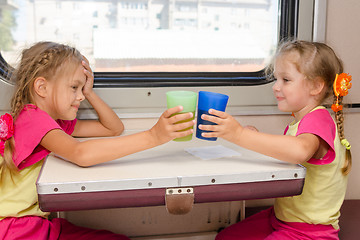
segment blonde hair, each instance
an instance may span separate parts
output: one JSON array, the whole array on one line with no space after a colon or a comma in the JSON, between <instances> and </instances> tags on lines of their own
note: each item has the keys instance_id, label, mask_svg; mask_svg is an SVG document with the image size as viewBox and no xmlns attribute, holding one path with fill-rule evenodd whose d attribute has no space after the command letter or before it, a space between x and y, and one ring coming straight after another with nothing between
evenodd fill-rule
<instances>
[{"instance_id":1,"label":"blonde hair","mask_svg":"<svg viewBox=\"0 0 360 240\"><path fill-rule=\"evenodd\" d=\"M303 41L299 40L289 40L283 42L280 44L272 62L266 70L267 76L271 76L274 69L274 63L277 58L292 53L297 53L299 57L297 59L293 59L293 63L299 72L305 75L306 79L313 81L319 78L325 82L325 91L322 97L321 102L331 96L333 97L333 102L335 103L337 99L333 91L333 85L336 75L343 72L343 64L340 58L338 58L333 49L324 43ZM339 111L334 114L340 140L345 139L344 130L344 120L343 111ZM352 162L350 149L346 149L346 157L344 165L342 169L343 174L346 175L350 172ZM339 97L339 104L342 105L342 97Z\"/></svg>"},{"instance_id":2,"label":"blonde hair","mask_svg":"<svg viewBox=\"0 0 360 240\"><path fill-rule=\"evenodd\" d=\"M34 104L34 91L33 87L35 79L39 77L43 77L49 80L56 80L58 76L64 72L66 72L58 70L65 66L70 66L70 64L80 64L83 58L79 51L76 49L67 45L60 44L52 42L39 42L28 48L23 51L19 64L12 74L11 79L15 84L15 91L11 101L11 114L15 121L17 117L26 104ZM5 142L4 159L0 165L0 173L3 177L3 173L8 170L13 174L17 172L17 168L12 160L15 150L15 145L13 137Z\"/></svg>"}]
</instances>

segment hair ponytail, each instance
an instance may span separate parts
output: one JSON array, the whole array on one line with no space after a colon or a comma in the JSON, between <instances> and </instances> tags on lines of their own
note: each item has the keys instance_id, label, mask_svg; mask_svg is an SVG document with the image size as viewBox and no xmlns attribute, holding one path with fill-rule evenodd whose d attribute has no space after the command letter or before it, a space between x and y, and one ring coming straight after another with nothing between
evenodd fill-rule
<instances>
[{"instance_id":1,"label":"hair ponytail","mask_svg":"<svg viewBox=\"0 0 360 240\"><path fill-rule=\"evenodd\" d=\"M17 169L14 163L12 158L14 151L14 136L13 138L14 130L14 123L12 115L5 113L4 115L0 116L0 157L2 158L0 164L0 185L3 181L3 179L6 171L10 171L10 175L12 178L12 175L17 173Z\"/></svg>"},{"instance_id":2,"label":"hair ponytail","mask_svg":"<svg viewBox=\"0 0 360 240\"><path fill-rule=\"evenodd\" d=\"M2 156L0 154L0 159L1 157L4 159L3 160L0 164L0 185L1 185L6 172L9 172L11 177L16 174L18 174L18 170L13 161L13 158L12 158L14 151L14 139L12 136L11 138L6 141L5 140L4 149L4 155Z\"/></svg>"},{"instance_id":3,"label":"hair ponytail","mask_svg":"<svg viewBox=\"0 0 360 240\"><path fill-rule=\"evenodd\" d=\"M341 142L345 147L346 149L346 153L344 165L342 168L342 172L344 175L348 175L351 169L352 165L352 158L350 149L351 147L345 137L344 132L344 117L343 112L344 111L340 110L336 112L335 113L335 118L339 136ZM342 103L343 97L341 96L338 97L334 96L334 104L339 103L337 104L342 105Z\"/></svg>"}]
</instances>

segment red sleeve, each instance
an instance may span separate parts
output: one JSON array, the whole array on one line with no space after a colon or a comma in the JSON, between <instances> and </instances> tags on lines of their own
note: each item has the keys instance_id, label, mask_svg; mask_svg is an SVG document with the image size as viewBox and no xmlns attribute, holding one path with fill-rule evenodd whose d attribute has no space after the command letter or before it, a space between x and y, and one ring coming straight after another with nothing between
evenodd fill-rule
<instances>
[{"instance_id":1,"label":"red sleeve","mask_svg":"<svg viewBox=\"0 0 360 240\"><path fill-rule=\"evenodd\" d=\"M64 131L66 133L70 135L73 133L77 119L73 119L75 120L57 120L57 122L59 125Z\"/></svg>"},{"instance_id":2,"label":"red sleeve","mask_svg":"<svg viewBox=\"0 0 360 240\"><path fill-rule=\"evenodd\" d=\"M76 125L76 120L70 121L61 121L57 122L53 119L45 112L40 109L34 105L27 105L22 111L17 118L14 125L15 130L14 133L15 146L14 161L15 164L20 170L32 165L46 157L49 153L51 152L39 145L43 137L50 131L54 129L63 129L66 133L71 134L74 129L75 123Z\"/></svg>"},{"instance_id":3,"label":"red sleeve","mask_svg":"<svg viewBox=\"0 0 360 240\"><path fill-rule=\"evenodd\" d=\"M329 149L327 154L320 160L316 159L312 159L308 162L315 164L325 164L329 163L333 161L335 157L335 152L334 141L336 134L336 126L329 112L325 109L318 109L308 114L300 121L296 135L297 136L304 133L310 133L315 135L319 137L325 141L329 145Z\"/></svg>"}]
</instances>

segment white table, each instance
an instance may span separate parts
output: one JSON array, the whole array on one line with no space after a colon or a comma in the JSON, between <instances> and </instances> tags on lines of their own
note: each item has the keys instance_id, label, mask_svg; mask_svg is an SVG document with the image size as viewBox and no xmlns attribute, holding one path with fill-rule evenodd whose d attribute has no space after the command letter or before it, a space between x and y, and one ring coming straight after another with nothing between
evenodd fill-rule
<instances>
[{"instance_id":1,"label":"white table","mask_svg":"<svg viewBox=\"0 0 360 240\"><path fill-rule=\"evenodd\" d=\"M226 201L232 201L267 198L296 195L301 194L306 172L304 166L291 164L268 157L242 148L226 141L219 139L215 142L201 140L194 137L192 141L186 142L176 142L172 141L163 145L109 162L91 167L83 168L52 155L48 157L43 167L37 182L37 187L40 206L43 211L61 211L112 208L149 206L165 205L165 196L170 189L187 191L193 194L195 203ZM239 152L241 156L224 157L219 159L204 160L186 152L185 148L193 147L212 146L221 145Z\"/></svg>"}]
</instances>

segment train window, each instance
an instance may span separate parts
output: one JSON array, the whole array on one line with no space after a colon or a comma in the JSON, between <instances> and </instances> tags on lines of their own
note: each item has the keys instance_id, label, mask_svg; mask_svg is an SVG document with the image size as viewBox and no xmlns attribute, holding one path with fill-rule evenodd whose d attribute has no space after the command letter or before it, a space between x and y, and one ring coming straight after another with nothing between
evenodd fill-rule
<instances>
[{"instance_id":1,"label":"train window","mask_svg":"<svg viewBox=\"0 0 360 240\"><path fill-rule=\"evenodd\" d=\"M67 1L53 0L12 0L0 5L1 37L0 46L4 71L6 66L4 58L11 67L20 55L18 50L37 41L50 40L73 45L89 58L96 75L95 87L113 86L134 87L153 86L234 85L263 83L262 71L281 37L294 35L293 24L297 14L288 14L296 10L297 1L273 0L207 0L203 1L193 0L104 0L91 0L87 1L71 0Z\"/></svg>"},{"instance_id":2,"label":"train window","mask_svg":"<svg viewBox=\"0 0 360 240\"><path fill-rule=\"evenodd\" d=\"M272 83L266 80L263 70L281 38L294 37L307 40L321 39L325 28L322 23L326 17L326 0L311 0L307 1L289 0L144 0L2 0L0 6L0 109L8 109L8 100L13 84L9 82L9 75L22 49L37 41L49 40L69 44L76 47L89 58L95 74L95 90L121 117L151 117L158 116L166 106L165 91L181 89L217 91L231 96L227 110L232 114L262 114L273 113L276 108L276 102L271 91ZM81 119L96 117L85 100L82 105Z\"/></svg>"}]
</instances>

